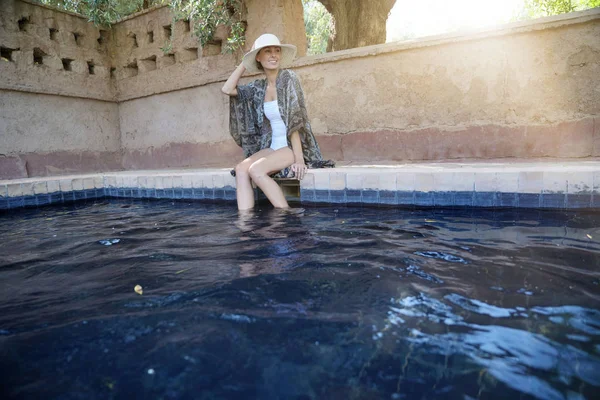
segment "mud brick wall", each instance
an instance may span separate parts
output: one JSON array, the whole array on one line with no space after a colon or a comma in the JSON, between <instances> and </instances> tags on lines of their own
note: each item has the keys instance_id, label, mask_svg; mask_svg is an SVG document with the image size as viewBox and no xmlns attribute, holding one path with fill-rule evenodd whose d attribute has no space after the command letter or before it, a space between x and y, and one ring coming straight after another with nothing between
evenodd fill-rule
<instances>
[{"instance_id":1,"label":"mud brick wall","mask_svg":"<svg viewBox=\"0 0 600 400\"><path fill-rule=\"evenodd\" d=\"M121 168L119 124L114 82L111 78L111 59L109 50L112 38L110 30L95 26L80 16L22 1L0 0L0 177L9 178L116 169Z\"/></svg>"},{"instance_id":2,"label":"mud brick wall","mask_svg":"<svg viewBox=\"0 0 600 400\"><path fill-rule=\"evenodd\" d=\"M299 47L299 57L292 66L303 83L311 123L326 157L345 162L372 164L382 161L405 162L475 159L593 159L600 156L600 9L464 33L454 33L410 41L378 45L315 56L303 56L306 42L294 14L301 10L301 0L269 0L269 7L255 0L247 1L247 51L257 35L269 30ZM221 27L214 41L203 49L191 32L193 21L173 21L168 7L160 6L128 17L109 28L96 27L81 17L22 0L0 0L0 178L11 178L113 170L219 166L228 168L243 156L228 134L229 99L219 91L224 81L239 62L243 52L222 55L221 48L228 32ZM244 82L257 78L246 75Z\"/></svg>"}]
</instances>

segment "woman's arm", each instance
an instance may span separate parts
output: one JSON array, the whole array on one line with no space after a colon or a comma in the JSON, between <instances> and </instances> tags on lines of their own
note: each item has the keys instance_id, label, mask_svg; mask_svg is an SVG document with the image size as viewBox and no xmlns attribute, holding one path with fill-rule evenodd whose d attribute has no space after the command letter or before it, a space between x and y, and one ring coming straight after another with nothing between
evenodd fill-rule
<instances>
[{"instance_id":1,"label":"woman's arm","mask_svg":"<svg viewBox=\"0 0 600 400\"><path fill-rule=\"evenodd\" d=\"M232 73L222 88L222 92L227 95L232 96L237 96L237 88L238 82L241 77L246 70L242 62Z\"/></svg>"},{"instance_id":2,"label":"woman's arm","mask_svg":"<svg viewBox=\"0 0 600 400\"><path fill-rule=\"evenodd\" d=\"M306 172L307 168L305 164L304 159L302 145L298 131L296 131L291 134L290 139L294 156L295 162L290 166L295 175L299 180L302 180Z\"/></svg>"}]
</instances>

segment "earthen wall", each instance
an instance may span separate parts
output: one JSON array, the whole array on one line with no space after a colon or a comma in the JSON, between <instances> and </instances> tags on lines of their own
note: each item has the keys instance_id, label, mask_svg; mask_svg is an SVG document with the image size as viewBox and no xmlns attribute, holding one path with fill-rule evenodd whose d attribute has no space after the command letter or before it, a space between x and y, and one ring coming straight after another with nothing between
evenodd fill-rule
<instances>
[{"instance_id":1,"label":"earthen wall","mask_svg":"<svg viewBox=\"0 0 600 400\"><path fill-rule=\"evenodd\" d=\"M446 35L407 42L380 45L297 59L292 67L302 80L312 126L325 156L346 163L408 162L471 159L526 159L587 158L600 157L600 11L593 10L568 16L549 18L536 22L515 23L498 29L465 34ZM228 99L218 92L230 69L221 79L178 95L125 101L121 105L124 165L129 168L217 165L230 166L241 158L241 152L228 135ZM165 115L147 112L148 103L157 103L161 97L173 116L170 137L160 136L170 120ZM204 104L198 114L181 112L191 104ZM131 132L145 132L133 141ZM244 82L251 81L255 77L244 77Z\"/></svg>"},{"instance_id":2,"label":"earthen wall","mask_svg":"<svg viewBox=\"0 0 600 400\"><path fill-rule=\"evenodd\" d=\"M313 128L326 157L347 163L360 162L519 158L600 158L600 9L474 32L459 33L298 58L292 66L302 81ZM129 17L109 28L96 27L79 16L20 0L0 0L0 45L2 52L0 63L0 175L4 178L125 169L218 166L231 166L243 156L228 134L229 99L219 91L224 81L239 62L241 55L219 53L228 32L221 27L214 42L201 49L186 20L173 23L168 7L158 7ZM249 42L272 25L284 42L297 44L301 55L306 43L297 26L288 22L300 2L269 0L272 7L266 9L256 1L247 2ZM244 83L258 77L245 76Z\"/></svg>"}]
</instances>

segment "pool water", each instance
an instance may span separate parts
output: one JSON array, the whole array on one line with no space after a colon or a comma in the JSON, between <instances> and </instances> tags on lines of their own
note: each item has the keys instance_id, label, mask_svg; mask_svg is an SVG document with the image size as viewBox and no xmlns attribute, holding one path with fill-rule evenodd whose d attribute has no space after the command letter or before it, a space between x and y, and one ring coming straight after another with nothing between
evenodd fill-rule
<instances>
[{"instance_id":1,"label":"pool water","mask_svg":"<svg viewBox=\"0 0 600 400\"><path fill-rule=\"evenodd\" d=\"M162 399L536 399L594 399L600 392L600 213L523 210L439 210L321 207L294 214L265 208L241 216L232 205L163 201L105 200L0 213L0 398L58 399L133 398Z\"/></svg>"}]
</instances>

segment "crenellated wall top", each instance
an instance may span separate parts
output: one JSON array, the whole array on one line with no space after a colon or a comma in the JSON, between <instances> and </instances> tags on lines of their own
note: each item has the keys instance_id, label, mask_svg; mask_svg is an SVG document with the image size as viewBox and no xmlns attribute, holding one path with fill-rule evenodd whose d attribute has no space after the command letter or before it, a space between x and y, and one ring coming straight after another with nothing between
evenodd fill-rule
<instances>
[{"instance_id":1,"label":"crenellated wall top","mask_svg":"<svg viewBox=\"0 0 600 400\"><path fill-rule=\"evenodd\" d=\"M201 85L216 79L212 71L226 71L234 64L235 58L231 55L222 54L222 44L228 34L228 30L220 26L213 41L203 48L199 44L191 29L189 21L173 21L170 9L165 6L158 6L125 18L109 28L96 26L83 16L24 0L2 0L4 10L0 15L0 45L1 51L0 74L4 77L0 83L0 89L86 98L112 102Z\"/></svg>"},{"instance_id":2,"label":"crenellated wall top","mask_svg":"<svg viewBox=\"0 0 600 400\"><path fill-rule=\"evenodd\" d=\"M156 6L125 18L109 28L97 27L80 15L62 11L27 0L2 0L3 11L0 15L0 45L2 52L0 62L0 89L78 97L117 102L224 81L240 59L241 51L235 54L222 54L222 44L229 33L225 27L220 27L213 42L202 48L192 31L190 21L173 22L171 11L167 6ZM508 24L494 28L445 34L407 41L378 45L298 58L291 68L300 68L317 64L327 64L345 60L379 56L386 54L506 36L532 33L600 20L600 8L531 21ZM248 11L248 36L255 36L268 26L286 27L291 40L286 39L286 31L277 32L285 41L294 42L297 38L296 26L289 27L290 23L283 24L281 4L288 3L274 0L278 5L258 23L259 19L251 6Z\"/></svg>"}]
</instances>

